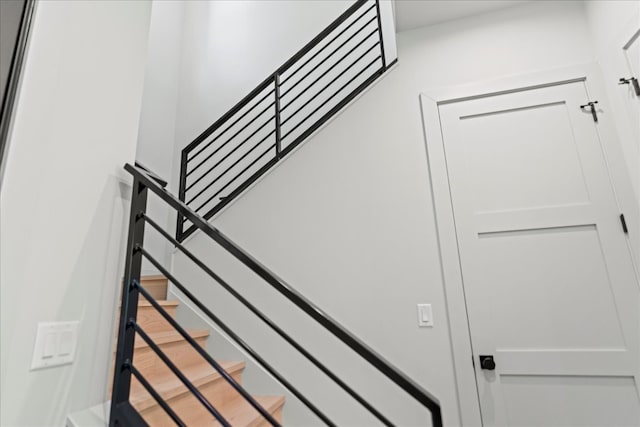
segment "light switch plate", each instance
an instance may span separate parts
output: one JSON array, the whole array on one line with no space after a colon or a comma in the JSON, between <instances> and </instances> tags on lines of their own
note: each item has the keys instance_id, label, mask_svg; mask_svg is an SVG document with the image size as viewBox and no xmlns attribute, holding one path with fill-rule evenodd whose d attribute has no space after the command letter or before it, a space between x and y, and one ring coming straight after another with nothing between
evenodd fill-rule
<instances>
[{"instance_id":1,"label":"light switch plate","mask_svg":"<svg viewBox=\"0 0 640 427\"><path fill-rule=\"evenodd\" d=\"M35 370L72 363L74 358L77 344L79 321L71 321L69 322L40 322L38 325L31 367L31 370Z\"/></svg>"},{"instance_id":2,"label":"light switch plate","mask_svg":"<svg viewBox=\"0 0 640 427\"><path fill-rule=\"evenodd\" d=\"M432 311L431 304L417 304L418 312L418 323L419 327L433 327L433 316Z\"/></svg>"}]
</instances>

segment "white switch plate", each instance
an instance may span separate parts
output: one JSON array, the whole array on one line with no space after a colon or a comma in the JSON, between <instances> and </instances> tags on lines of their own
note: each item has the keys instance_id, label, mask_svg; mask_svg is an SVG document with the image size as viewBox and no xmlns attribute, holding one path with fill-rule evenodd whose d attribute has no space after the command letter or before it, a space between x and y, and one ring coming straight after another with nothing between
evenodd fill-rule
<instances>
[{"instance_id":1,"label":"white switch plate","mask_svg":"<svg viewBox=\"0 0 640 427\"><path fill-rule=\"evenodd\" d=\"M31 370L35 370L72 363L74 358L77 344L78 330L79 321L71 321L69 322L39 322L38 326L31 367Z\"/></svg>"},{"instance_id":2,"label":"white switch plate","mask_svg":"<svg viewBox=\"0 0 640 427\"><path fill-rule=\"evenodd\" d=\"M433 327L433 316L432 311L431 304L417 304L418 312L418 323L419 327Z\"/></svg>"}]
</instances>

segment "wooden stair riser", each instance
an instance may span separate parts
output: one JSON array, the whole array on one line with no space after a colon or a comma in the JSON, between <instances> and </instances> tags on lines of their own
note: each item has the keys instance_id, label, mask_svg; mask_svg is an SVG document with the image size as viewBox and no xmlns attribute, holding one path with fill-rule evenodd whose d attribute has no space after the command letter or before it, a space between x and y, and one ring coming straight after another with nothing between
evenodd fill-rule
<instances>
[{"instance_id":1,"label":"wooden stair riser","mask_svg":"<svg viewBox=\"0 0 640 427\"><path fill-rule=\"evenodd\" d=\"M167 331L173 330L173 327L169 323L153 306L140 304L138 308L137 321L144 331L148 333ZM168 314L173 318L175 317L177 306L176 304L167 305L163 303L163 307Z\"/></svg>"},{"instance_id":2,"label":"wooden stair riser","mask_svg":"<svg viewBox=\"0 0 640 427\"><path fill-rule=\"evenodd\" d=\"M199 400L189 391L169 400L168 402L170 406L187 425L202 425L201 420L205 417L211 416ZM198 389L213 406L218 409L235 397L237 393L227 381L221 378L219 378L208 383L198 386ZM142 411L141 414L147 423L152 426L156 426L171 425L171 420L164 410L159 405L155 405ZM242 380L242 370L231 374L232 378L236 381L241 384Z\"/></svg>"},{"instance_id":3,"label":"wooden stair riser","mask_svg":"<svg viewBox=\"0 0 640 427\"><path fill-rule=\"evenodd\" d=\"M182 340L158 345L163 352L178 368L182 368L196 364L204 361L203 357L185 340ZM134 366L142 372L148 375L163 374L166 370L166 365L155 353L150 347L141 347L134 350ZM206 349L207 336L194 339L202 348Z\"/></svg>"},{"instance_id":4,"label":"wooden stair riser","mask_svg":"<svg viewBox=\"0 0 640 427\"><path fill-rule=\"evenodd\" d=\"M154 299L159 300L163 300L167 299L168 287L168 280L163 276L146 276L141 278L141 284L143 288L149 292ZM145 298L140 298L143 300Z\"/></svg>"}]
</instances>

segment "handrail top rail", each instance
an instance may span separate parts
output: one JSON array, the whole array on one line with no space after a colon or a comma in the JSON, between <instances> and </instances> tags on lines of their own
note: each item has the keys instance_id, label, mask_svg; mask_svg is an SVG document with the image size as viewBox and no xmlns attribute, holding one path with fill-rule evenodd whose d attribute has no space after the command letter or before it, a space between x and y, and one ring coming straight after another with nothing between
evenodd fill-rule
<instances>
[{"instance_id":1,"label":"handrail top rail","mask_svg":"<svg viewBox=\"0 0 640 427\"><path fill-rule=\"evenodd\" d=\"M148 167L142 163L138 161L135 161L135 166L143 170L153 179L163 188L165 188L168 184L168 182L160 177Z\"/></svg>"},{"instance_id":2,"label":"handrail top rail","mask_svg":"<svg viewBox=\"0 0 640 427\"><path fill-rule=\"evenodd\" d=\"M154 178L145 169L126 163L124 169L129 173L208 236L214 240L228 252L263 279L295 305L315 320L333 335L379 370L384 375L426 407L433 413L440 413L440 404L438 399L411 379L354 335L316 305L301 294L261 263L237 245L216 228L200 216L183 202L157 183Z\"/></svg>"},{"instance_id":3,"label":"handrail top rail","mask_svg":"<svg viewBox=\"0 0 640 427\"><path fill-rule=\"evenodd\" d=\"M356 0L353 4L326 27L315 37L304 46L274 72L273 74L281 74L288 70L292 66L300 59L309 52L317 45L331 34L332 31L334 30L351 16L365 4L370 0Z\"/></svg>"},{"instance_id":4,"label":"handrail top rail","mask_svg":"<svg viewBox=\"0 0 640 427\"><path fill-rule=\"evenodd\" d=\"M334 29L335 29L365 4L370 0L357 0L353 4L326 27L315 37L297 52L288 60L254 88L252 91L238 102L183 149L183 153L189 153L216 130L221 125L228 120L258 94L268 87L269 83L273 81L275 76L282 74L297 62L301 58L315 47L319 43L329 36Z\"/></svg>"}]
</instances>

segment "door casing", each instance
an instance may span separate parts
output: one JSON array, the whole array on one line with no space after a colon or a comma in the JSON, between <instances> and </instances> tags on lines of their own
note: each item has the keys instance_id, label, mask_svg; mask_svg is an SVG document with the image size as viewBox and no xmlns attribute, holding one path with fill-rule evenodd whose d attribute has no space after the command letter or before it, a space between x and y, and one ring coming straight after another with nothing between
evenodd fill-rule
<instances>
[{"instance_id":1,"label":"door casing","mask_svg":"<svg viewBox=\"0 0 640 427\"><path fill-rule=\"evenodd\" d=\"M472 362L473 356L456 233L439 111L442 104L513 92L574 82L584 82L590 99L599 101L597 130L620 212L624 213L630 232L640 232L640 213L616 130L599 69L596 62L580 65L466 85L430 90L420 93L420 99L432 201L434 209L442 278L447 307L457 394L459 415L463 426L482 426L476 379ZM639 288L640 255L632 248L630 239L626 240L635 263L636 282Z\"/></svg>"}]
</instances>

